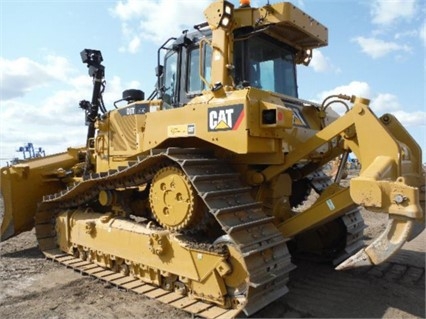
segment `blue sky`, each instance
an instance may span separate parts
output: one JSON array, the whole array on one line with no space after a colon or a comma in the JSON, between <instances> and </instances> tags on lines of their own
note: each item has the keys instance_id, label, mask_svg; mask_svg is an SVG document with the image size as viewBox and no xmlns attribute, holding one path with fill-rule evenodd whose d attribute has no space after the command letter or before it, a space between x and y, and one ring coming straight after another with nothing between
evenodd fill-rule
<instances>
[{"instance_id":1,"label":"blue sky","mask_svg":"<svg viewBox=\"0 0 426 319\"><path fill-rule=\"evenodd\" d=\"M5 161L19 155L15 150L30 141L37 147L43 147L47 154L61 152L69 146L85 145L86 127L84 123L84 113L78 107L79 100L90 100L92 87L86 66L82 64L79 52L85 48L102 50L106 72L107 86L105 96L107 108L111 109L113 101L120 99L122 90L129 88L140 88L148 95L153 91L155 81L154 72L158 47L170 37L180 35L181 31L203 21L203 11L211 1L207 0L189 1L182 0L60 1L38 1L0 0L0 150L1 166ZM298 68L300 98L319 102L331 93L355 94L372 99L371 107L379 116L387 112L395 114L424 150L426 145L426 97L425 92L426 50L426 6L424 0L367 0L349 1L327 0L298 0L293 3L329 28L329 46L315 51L311 66ZM267 0L252 1L252 6L265 5Z\"/></svg>"}]
</instances>

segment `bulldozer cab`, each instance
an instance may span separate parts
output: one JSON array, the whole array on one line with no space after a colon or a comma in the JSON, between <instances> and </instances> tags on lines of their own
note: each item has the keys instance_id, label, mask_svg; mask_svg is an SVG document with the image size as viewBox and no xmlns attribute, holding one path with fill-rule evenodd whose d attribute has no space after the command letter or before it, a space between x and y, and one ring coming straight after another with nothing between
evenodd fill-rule
<instances>
[{"instance_id":1,"label":"bulldozer cab","mask_svg":"<svg viewBox=\"0 0 426 319\"><path fill-rule=\"evenodd\" d=\"M266 34L254 32L253 30L238 30L234 36L234 63L235 69L234 76L234 80L237 87L244 87L249 86L297 98L296 64L295 61L295 50L289 46L274 39Z\"/></svg>"},{"instance_id":2,"label":"bulldozer cab","mask_svg":"<svg viewBox=\"0 0 426 319\"><path fill-rule=\"evenodd\" d=\"M164 64L157 67L161 71L156 73L158 77L157 88L159 98L163 100L163 109L168 109L182 106L186 104L194 97L202 94L202 91L206 89L211 73L211 66L210 64L212 51L210 46L200 46L201 40L207 36L200 32L195 32L188 34L186 32L178 39L173 38L169 39L166 43L173 41L170 46L163 45L158 52L159 57L162 50L166 51L164 55ZM200 75L202 73L207 80L203 81ZM211 37L211 31L206 38Z\"/></svg>"},{"instance_id":3,"label":"bulldozer cab","mask_svg":"<svg viewBox=\"0 0 426 319\"><path fill-rule=\"evenodd\" d=\"M214 91L222 87L227 91L250 87L276 93L298 99L296 72L296 64L308 65L312 57L312 49L328 45L328 29L317 21L288 2L256 8L247 5L235 8L229 1L214 1L205 11L206 22L194 26L195 32L184 31L179 38L170 38L158 51L157 93L164 103L163 108L179 107L184 105L207 89ZM165 49L164 66L160 65L160 53Z\"/></svg>"},{"instance_id":4,"label":"bulldozer cab","mask_svg":"<svg viewBox=\"0 0 426 319\"><path fill-rule=\"evenodd\" d=\"M298 98L296 72L296 50L290 46L275 39L262 32L255 32L252 27L235 30L233 37L233 63L229 67L229 74L232 79L233 88L238 88L252 87L293 97ZM204 34L200 31L183 35L174 42L171 47L165 48L164 65L159 67L163 70L159 80L159 91L164 104L164 108L178 107L186 104L194 97L202 94L202 91L213 87L215 83L211 83L212 59L211 30L206 30Z\"/></svg>"}]
</instances>

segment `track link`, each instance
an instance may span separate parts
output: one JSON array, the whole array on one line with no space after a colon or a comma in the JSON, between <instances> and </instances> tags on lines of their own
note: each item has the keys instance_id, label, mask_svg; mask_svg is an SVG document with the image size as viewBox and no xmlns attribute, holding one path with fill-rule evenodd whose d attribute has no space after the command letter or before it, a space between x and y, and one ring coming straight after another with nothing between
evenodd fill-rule
<instances>
[{"instance_id":1,"label":"track link","mask_svg":"<svg viewBox=\"0 0 426 319\"><path fill-rule=\"evenodd\" d=\"M273 223L273 217L266 216L262 209L261 203L255 202L250 193L251 188L243 186L239 179L239 175L224 162L212 157L201 154L194 153L190 155L178 149L172 149L167 153L174 157L188 176L211 213L216 219L230 238L238 247L244 258L249 275L249 282L248 301L244 309L246 315L251 315L289 291L286 285L289 279L289 272L296 267L291 263L291 258L286 245L286 240L277 229Z\"/></svg>"},{"instance_id":2,"label":"track link","mask_svg":"<svg viewBox=\"0 0 426 319\"><path fill-rule=\"evenodd\" d=\"M208 318L222 319L235 317L241 310L239 309L225 309L215 305L191 298L176 292L172 292L150 284L145 283L131 276L127 276L101 267L95 264L66 254L57 249L43 251L46 258L62 264L68 268L72 269L77 272L105 282L121 289L143 295L187 312L201 317Z\"/></svg>"},{"instance_id":3,"label":"track link","mask_svg":"<svg viewBox=\"0 0 426 319\"><path fill-rule=\"evenodd\" d=\"M55 217L59 212L81 206L96 197L99 191L141 185L150 181L157 170L171 163L178 164L187 175L208 209L215 218L227 235L227 240L239 250L244 261L248 275L247 290L240 293L245 314L251 315L276 299L288 292L287 285L290 271L296 267L292 264L285 240L274 225L272 217L265 216L260 203L254 201L250 193L250 188L245 186L240 182L238 173L225 163L198 149L172 149L156 150L149 156L141 157L127 166L104 173L88 175L81 181L58 193L44 197L36 216L36 233L40 248L46 256L78 271L97 277L114 285L140 293L202 317L211 318L230 318L236 316L241 310L241 305L235 309L226 309L145 283L132 277L126 277L83 260L67 255L57 250L55 227ZM168 302L169 298L174 299L178 294L181 298ZM138 286L128 288L130 284Z\"/></svg>"},{"instance_id":4,"label":"track link","mask_svg":"<svg viewBox=\"0 0 426 319\"><path fill-rule=\"evenodd\" d=\"M353 255L364 247L363 233L366 226L358 206L355 205L349 209L343 216L339 217L345 225L346 229L345 247L338 256L335 257L332 261L334 265L340 264L340 263ZM311 186L315 191L316 193L320 194L328 187L334 183L329 176L321 169L320 169L307 176Z\"/></svg>"}]
</instances>

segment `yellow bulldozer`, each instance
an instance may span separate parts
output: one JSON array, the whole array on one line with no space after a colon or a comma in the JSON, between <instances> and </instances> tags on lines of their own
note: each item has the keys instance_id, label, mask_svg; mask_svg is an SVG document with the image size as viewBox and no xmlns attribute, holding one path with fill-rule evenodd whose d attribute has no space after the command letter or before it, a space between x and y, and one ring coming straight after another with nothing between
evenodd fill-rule
<instances>
[{"instance_id":1,"label":"yellow bulldozer","mask_svg":"<svg viewBox=\"0 0 426 319\"><path fill-rule=\"evenodd\" d=\"M85 113L88 132L84 147L70 147L63 153L25 161L18 164L1 168L1 193L5 202L0 238L4 240L35 227L39 246L46 257L82 272L205 318L233 318L241 312L251 315L287 293L289 274L295 267L291 258L295 256L328 260L339 269L381 264L424 229L425 184L420 147L393 115L387 113L379 118L371 111L367 98L342 94L328 97L321 104L299 99L295 66L310 63L313 49L328 45L328 29L289 2L277 3L254 8L246 0L239 8L225 0L210 3L204 12L206 21L174 38L168 39L158 50L155 91L148 97L139 89L127 89L111 110L107 110L102 99L105 73L101 51L86 49L80 53L94 82L92 100L79 102ZM386 230L366 248L363 242L364 223L359 207L389 214ZM340 182L350 153L362 164L359 176L353 177L346 188ZM334 158L341 158L333 179L322 170ZM319 195L316 201L305 209L297 209L313 191ZM332 104L343 104L347 111L341 117L331 109Z\"/></svg>"}]
</instances>

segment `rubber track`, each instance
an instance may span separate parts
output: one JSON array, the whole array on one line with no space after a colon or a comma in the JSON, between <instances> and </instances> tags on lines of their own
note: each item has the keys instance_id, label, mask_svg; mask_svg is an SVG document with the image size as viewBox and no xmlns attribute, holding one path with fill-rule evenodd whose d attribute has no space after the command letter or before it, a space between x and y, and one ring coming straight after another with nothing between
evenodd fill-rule
<instances>
[{"instance_id":1,"label":"rubber track","mask_svg":"<svg viewBox=\"0 0 426 319\"><path fill-rule=\"evenodd\" d=\"M196 149L168 149L166 150L157 150L149 156L142 157L126 166L106 173L94 174L85 177L82 182L77 183L58 193L45 196L36 215L36 233L40 248L47 257L74 269L127 289L125 284L116 282L120 279L126 280L131 278L120 278L118 274L90 263L57 251L56 238L54 227L55 218L58 213L67 209L80 206L96 197L99 191L145 184L152 179L157 170L172 163L179 164L188 176L208 208L230 238L238 247L244 259L249 275L249 287L244 312L249 316L289 291L286 286L291 270L295 268L290 259L285 240L273 224L273 218L265 215L261 208L261 204L254 201L251 196L249 187L244 187L239 180L239 174L233 171L227 164ZM167 302L166 295L161 294L162 289L130 277L141 285L140 289L135 288L130 290L170 304L175 307L206 318L230 318L237 315L242 309L225 309L188 297L181 298L181 302ZM157 291L162 296L155 296ZM178 295L167 291L167 295L171 294Z\"/></svg>"}]
</instances>

